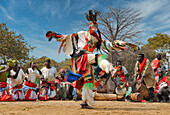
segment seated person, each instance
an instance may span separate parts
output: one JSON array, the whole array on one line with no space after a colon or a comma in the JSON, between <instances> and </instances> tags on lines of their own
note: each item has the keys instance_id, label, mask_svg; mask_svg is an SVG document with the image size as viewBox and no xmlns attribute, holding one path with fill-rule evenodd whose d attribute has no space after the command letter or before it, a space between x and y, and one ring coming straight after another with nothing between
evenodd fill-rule
<instances>
[{"instance_id":1,"label":"seated person","mask_svg":"<svg viewBox=\"0 0 170 115\"><path fill-rule=\"evenodd\" d=\"M120 67L120 71L117 72L116 76L115 80L116 78L116 84L117 86L120 84L118 83L122 81L126 86L126 87L128 91L128 79L129 75L127 69L123 66L122 65L122 61L119 61L119 59L116 63L116 64L115 68L114 66L115 70L119 67L118 66Z\"/></svg>"},{"instance_id":2,"label":"seated person","mask_svg":"<svg viewBox=\"0 0 170 115\"><path fill-rule=\"evenodd\" d=\"M57 99L67 100L65 99L67 99L67 95L69 91L69 89L68 85L66 81L65 71L66 70L62 69L59 71L59 75L60 76L56 77L57 87L57 96L56 94Z\"/></svg>"},{"instance_id":3,"label":"seated person","mask_svg":"<svg viewBox=\"0 0 170 115\"><path fill-rule=\"evenodd\" d=\"M38 84L36 87L35 81L36 79L38 83L39 81L39 79L40 73L42 75L41 71L40 71L36 65L36 63L32 61L30 63L30 69L29 67L26 71L26 77L24 83L24 87L23 87L25 94L25 100L29 100L34 101L37 99L37 93L39 89L39 82Z\"/></svg>"},{"instance_id":4,"label":"seated person","mask_svg":"<svg viewBox=\"0 0 170 115\"><path fill-rule=\"evenodd\" d=\"M11 71L14 66L10 60L8 60L7 65L8 66L0 66L0 101L7 101L11 100L11 95L10 97L9 91L7 85L7 80L9 77L10 71L10 69Z\"/></svg>"},{"instance_id":5,"label":"seated person","mask_svg":"<svg viewBox=\"0 0 170 115\"><path fill-rule=\"evenodd\" d=\"M157 93L157 97L159 102L168 102L169 100L170 90L168 77L166 76L164 76L163 70L160 68L158 68L159 81L158 82L155 89L155 93Z\"/></svg>"},{"instance_id":6,"label":"seated person","mask_svg":"<svg viewBox=\"0 0 170 115\"><path fill-rule=\"evenodd\" d=\"M24 78L25 80L25 75L23 71L14 59L15 62L12 63L15 63L15 67L10 71L11 82L10 86L11 84L11 95L13 100L24 100L25 98L23 88L23 84L22 86L23 82Z\"/></svg>"},{"instance_id":7,"label":"seated person","mask_svg":"<svg viewBox=\"0 0 170 115\"><path fill-rule=\"evenodd\" d=\"M57 77L57 72L56 68L50 65L51 63L50 59L49 58L45 58L45 67L44 67L41 69L42 75L40 79L41 79L40 91L39 98L41 101L47 100L50 99L56 99L56 95L55 80L56 75Z\"/></svg>"}]
</instances>

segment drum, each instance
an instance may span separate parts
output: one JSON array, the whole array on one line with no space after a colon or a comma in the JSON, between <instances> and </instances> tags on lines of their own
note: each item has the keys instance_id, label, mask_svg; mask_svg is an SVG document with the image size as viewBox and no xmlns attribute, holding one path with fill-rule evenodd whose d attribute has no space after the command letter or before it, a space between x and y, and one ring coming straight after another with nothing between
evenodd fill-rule
<instances>
[{"instance_id":1,"label":"drum","mask_svg":"<svg viewBox=\"0 0 170 115\"><path fill-rule=\"evenodd\" d=\"M143 99L147 100L149 97L149 91L147 87L142 83L141 84L135 83L132 88L133 92L137 92L142 94L143 95Z\"/></svg>"},{"instance_id":2,"label":"drum","mask_svg":"<svg viewBox=\"0 0 170 115\"><path fill-rule=\"evenodd\" d=\"M99 85L97 87L97 92L100 93L106 93L107 91L107 87L103 87L104 84L106 80L107 79L103 78L99 80Z\"/></svg>"},{"instance_id":3,"label":"drum","mask_svg":"<svg viewBox=\"0 0 170 115\"><path fill-rule=\"evenodd\" d=\"M113 100L117 100L117 95L116 94L112 94L102 93L95 93L95 95L94 99L97 100L105 100L106 101L107 100L112 101Z\"/></svg>"},{"instance_id":4,"label":"drum","mask_svg":"<svg viewBox=\"0 0 170 115\"><path fill-rule=\"evenodd\" d=\"M131 94L131 99L135 102L141 102L143 99L143 95L140 93L135 93Z\"/></svg>"}]
</instances>

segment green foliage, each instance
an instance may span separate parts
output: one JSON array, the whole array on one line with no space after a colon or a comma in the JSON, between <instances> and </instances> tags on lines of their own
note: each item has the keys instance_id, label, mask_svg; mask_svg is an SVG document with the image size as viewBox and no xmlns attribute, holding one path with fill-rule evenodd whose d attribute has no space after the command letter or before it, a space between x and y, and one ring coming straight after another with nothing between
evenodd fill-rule
<instances>
[{"instance_id":1,"label":"green foliage","mask_svg":"<svg viewBox=\"0 0 170 115\"><path fill-rule=\"evenodd\" d=\"M153 49L158 51L159 52L166 52L170 53L170 37L166 34L156 33L156 36L152 37L154 38L150 38L147 40L148 42L149 43L143 46L149 49Z\"/></svg>"},{"instance_id":2,"label":"green foliage","mask_svg":"<svg viewBox=\"0 0 170 115\"><path fill-rule=\"evenodd\" d=\"M24 42L24 38L21 34L17 35L16 36L16 32L12 30L9 30L7 26L6 28L6 23L0 23L0 59L2 63L2 60L5 64L6 63L8 59L12 59L13 58L18 60L18 61L22 63L25 62L25 61L30 59L29 57L29 53L36 47L31 47L25 40Z\"/></svg>"}]
</instances>

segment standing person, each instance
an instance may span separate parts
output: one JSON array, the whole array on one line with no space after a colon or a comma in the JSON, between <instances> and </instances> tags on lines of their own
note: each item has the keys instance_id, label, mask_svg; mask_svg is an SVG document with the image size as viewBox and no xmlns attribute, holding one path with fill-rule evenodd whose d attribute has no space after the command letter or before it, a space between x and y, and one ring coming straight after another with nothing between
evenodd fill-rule
<instances>
[{"instance_id":1,"label":"standing person","mask_svg":"<svg viewBox=\"0 0 170 115\"><path fill-rule=\"evenodd\" d=\"M7 85L7 80L9 76L10 72L10 71L14 66L11 61L8 60L6 68L5 66L1 66L0 69L0 101L8 101L12 100L10 95L9 92Z\"/></svg>"},{"instance_id":2,"label":"standing person","mask_svg":"<svg viewBox=\"0 0 170 115\"><path fill-rule=\"evenodd\" d=\"M31 61L30 64L30 69L29 67L26 71L26 77L24 83L24 87L23 87L25 94L25 100L26 100L30 101L28 100L35 101L37 99L37 95L36 92L38 91L40 83L39 85L39 76L43 74L42 73L38 68L36 65L37 64L33 61ZM38 84L37 83L37 87L36 84L33 82L35 82L36 79Z\"/></svg>"},{"instance_id":3,"label":"standing person","mask_svg":"<svg viewBox=\"0 0 170 115\"><path fill-rule=\"evenodd\" d=\"M41 81L41 87L40 92L39 99L43 101L46 100L51 99L55 99L56 97L56 92L55 83L55 79L57 76L57 72L56 68L50 65L51 63L50 58L45 58L45 67L44 67L41 69L42 75L41 79L40 77Z\"/></svg>"},{"instance_id":4,"label":"standing person","mask_svg":"<svg viewBox=\"0 0 170 115\"><path fill-rule=\"evenodd\" d=\"M59 71L59 75L56 79L57 83L57 99L59 99L66 100L67 98L67 96L69 89L68 85L66 81L65 71L66 70L62 69Z\"/></svg>"},{"instance_id":5,"label":"standing person","mask_svg":"<svg viewBox=\"0 0 170 115\"><path fill-rule=\"evenodd\" d=\"M158 84L159 77L158 74L158 67L159 69L161 67L160 62L161 58L161 54L159 52L158 54L157 52L156 57L151 63L151 65L155 73L155 79Z\"/></svg>"},{"instance_id":6,"label":"standing person","mask_svg":"<svg viewBox=\"0 0 170 115\"><path fill-rule=\"evenodd\" d=\"M134 84L136 83L140 84L142 83L148 88L149 92L149 101L152 102L153 102L154 96L154 90L153 86L155 86L154 72L152 68L148 59L144 58L144 54L138 54L137 57L137 61L135 67L134 82L133 80Z\"/></svg>"},{"instance_id":7,"label":"standing person","mask_svg":"<svg viewBox=\"0 0 170 115\"><path fill-rule=\"evenodd\" d=\"M22 85L24 78L25 80L25 75L23 71L20 66L21 65L18 65L16 60L13 60L13 62L15 65L15 66L10 72L11 82L10 86L11 84L11 95L13 100L24 100L25 98L23 89L23 85Z\"/></svg>"},{"instance_id":8,"label":"standing person","mask_svg":"<svg viewBox=\"0 0 170 115\"><path fill-rule=\"evenodd\" d=\"M116 66L114 67L115 69L116 70L118 66L120 67L120 71L117 72L116 76L119 77L120 80L124 82L125 85L126 83L126 86L127 90L129 85L128 84L128 79L129 75L127 69L122 65L122 61L118 60L116 63ZM115 83L118 84L120 83ZM116 80L116 82L117 82L117 81Z\"/></svg>"}]
</instances>

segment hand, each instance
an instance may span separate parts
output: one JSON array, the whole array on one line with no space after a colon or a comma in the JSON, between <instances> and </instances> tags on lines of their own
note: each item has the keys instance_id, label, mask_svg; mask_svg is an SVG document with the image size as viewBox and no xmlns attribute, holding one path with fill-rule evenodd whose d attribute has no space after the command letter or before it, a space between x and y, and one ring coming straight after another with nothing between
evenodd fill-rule
<instances>
[{"instance_id":1,"label":"hand","mask_svg":"<svg viewBox=\"0 0 170 115\"><path fill-rule=\"evenodd\" d=\"M12 69L8 66L7 65L5 71L8 71Z\"/></svg>"},{"instance_id":2,"label":"hand","mask_svg":"<svg viewBox=\"0 0 170 115\"><path fill-rule=\"evenodd\" d=\"M21 65L19 63L17 67L19 70L21 67Z\"/></svg>"},{"instance_id":3,"label":"hand","mask_svg":"<svg viewBox=\"0 0 170 115\"><path fill-rule=\"evenodd\" d=\"M119 87L120 87L119 83L116 83L116 86Z\"/></svg>"},{"instance_id":4,"label":"hand","mask_svg":"<svg viewBox=\"0 0 170 115\"><path fill-rule=\"evenodd\" d=\"M43 78L40 80L43 82L45 82L45 79Z\"/></svg>"},{"instance_id":5,"label":"hand","mask_svg":"<svg viewBox=\"0 0 170 115\"><path fill-rule=\"evenodd\" d=\"M106 85L103 84L102 87L105 88L106 88Z\"/></svg>"},{"instance_id":6,"label":"hand","mask_svg":"<svg viewBox=\"0 0 170 115\"><path fill-rule=\"evenodd\" d=\"M117 69L119 72L122 66L120 64L117 68Z\"/></svg>"},{"instance_id":7,"label":"hand","mask_svg":"<svg viewBox=\"0 0 170 115\"><path fill-rule=\"evenodd\" d=\"M97 79L96 78L96 82L99 82L101 80Z\"/></svg>"},{"instance_id":8,"label":"hand","mask_svg":"<svg viewBox=\"0 0 170 115\"><path fill-rule=\"evenodd\" d=\"M56 93L59 94L59 88L57 88Z\"/></svg>"},{"instance_id":9,"label":"hand","mask_svg":"<svg viewBox=\"0 0 170 115\"><path fill-rule=\"evenodd\" d=\"M143 83L142 82L142 80L141 79L136 82L139 84Z\"/></svg>"},{"instance_id":10,"label":"hand","mask_svg":"<svg viewBox=\"0 0 170 115\"><path fill-rule=\"evenodd\" d=\"M38 69L37 65L35 65L35 68Z\"/></svg>"},{"instance_id":11,"label":"hand","mask_svg":"<svg viewBox=\"0 0 170 115\"><path fill-rule=\"evenodd\" d=\"M46 81L48 81L48 78L43 79Z\"/></svg>"},{"instance_id":12,"label":"hand","mask_svg":"<svg viewBox=\"0 0 170 115\"><path fill-rule=\"evenodd\" d=\"M69 90L67 90L66 92L67 96L69 94Z\"/></svg>"},{"instance_id":13,"label":"hand","mask_svg":"<svg viewBox=\"0 0 170 115\"><path fill-rule=\"evenodd\" d=\"M36 92L39 92L40 88L38 86L36 89Z\"/></svg>"}]
</instances>

